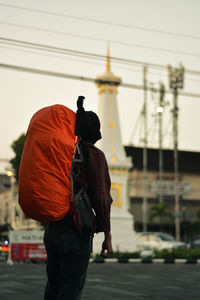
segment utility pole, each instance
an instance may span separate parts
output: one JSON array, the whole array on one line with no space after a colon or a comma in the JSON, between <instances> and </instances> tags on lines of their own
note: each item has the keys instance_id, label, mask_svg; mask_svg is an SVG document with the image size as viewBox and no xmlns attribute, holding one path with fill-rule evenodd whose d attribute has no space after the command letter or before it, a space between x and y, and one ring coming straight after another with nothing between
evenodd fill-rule
<instances>
[{"instance_id":1,"label":"utility pole","mask_svg":"<svg viewBox=\"0 0 200 300\"><path fill-rule=\"evenodd\" d=\"M145 65L143 68L143 79L144 97L143 111L144 125L144 138L143 157L143 204L142 209L143 207L143 231L147 231L147 68Z\"/></svg>"},{"instance_id":2,"label":"utility pole","mask_svg":"<svg viewBox=\"0 0 200 300\"><path fill-rule=\"evenodd\" d=\"M160 89L159 100L159 104L156 110L157 110L159 122L159 180L161 184L163 177L163 140L163 128L162 124L164 107L164 103L165 87L163 83L160 83ZM161 189L160 190L159 197L159 201L160 203L163 202L163 195Z\"/></svg>"},{"instance_id":3,"label":"utility pole","mask_svg":"<svg viewBox=\"0 0 200 300\"><path fill-rule=\"evenodd\" d=\"M179 184L178 163L178 91L179 89L183 89L184 83L184 67L180 64L180 68L172 68L171 65L168 65L168 69L169 87L172 89L173 93L173 129L174 151L174 182L175 204L175 222L176 238L179 242L180 238L180 229L179 208Z\"/></svg>"}]
</instances>

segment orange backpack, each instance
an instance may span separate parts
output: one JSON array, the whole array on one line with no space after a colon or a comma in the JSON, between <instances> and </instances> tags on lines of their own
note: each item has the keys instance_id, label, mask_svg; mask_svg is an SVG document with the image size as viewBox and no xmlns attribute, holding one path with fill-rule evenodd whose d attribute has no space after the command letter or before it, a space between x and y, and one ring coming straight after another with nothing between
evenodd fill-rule
<instances>
[{"instance_id":1,"label":"orange backpack","mask_svg":"<svg viewBox=\"0 0 200 300\"><path fill-rule=\"evenodd\" d=\"M66 215L70 208L71 190L71 185L70 176L72 163L72 159L75 145L75 132L76 114L68 108L62 105L53 105L42 109L34 114L30 122L27 133L19 171L19 203L23 211L26 216L43 223L48 223L62 219Z\"/></svg>"}]
</instances>

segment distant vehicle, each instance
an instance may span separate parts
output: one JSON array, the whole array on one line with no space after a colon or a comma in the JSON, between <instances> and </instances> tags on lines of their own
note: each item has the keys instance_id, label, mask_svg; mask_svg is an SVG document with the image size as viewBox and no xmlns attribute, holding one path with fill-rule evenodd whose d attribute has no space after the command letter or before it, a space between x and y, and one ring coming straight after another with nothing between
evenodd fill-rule
<instances>
[{"instance_id":1,"label":"distant vehicle","mask_svg":"<svg viewBox=\"0 0 200 300\"><path fill-rule=\"evenodd\" d=\"M5 260L3 261L7 260L10 248L9 250L9 248L8 241L3 241L5 242L0 242L0 260Z\"/></svg>"},{"instance_id":2,"label":"distant vehicle","mask_svg":"<svg viewBox=\"0 0 200 300\"><path fill-rule=\"evenodd\" d=\"M189 244L189 248L200 248L200 235L198 236L197 236L191 239Z\"/></svg>"},{"instance_id":3,"label":"distant vehicle","mask_svg":"<svg viewBox=\"0 0 200 300\"><path fill-rule=\"evenodd\" d=\"M186 243L177 241L175 239L172 235L161 232L141 232L136 235L136 246L138 251L143 251L143 250L148 248L152 249L161 250L166 249L170 250L175 249L186 249Z\"/></svg>"}]
</instances>

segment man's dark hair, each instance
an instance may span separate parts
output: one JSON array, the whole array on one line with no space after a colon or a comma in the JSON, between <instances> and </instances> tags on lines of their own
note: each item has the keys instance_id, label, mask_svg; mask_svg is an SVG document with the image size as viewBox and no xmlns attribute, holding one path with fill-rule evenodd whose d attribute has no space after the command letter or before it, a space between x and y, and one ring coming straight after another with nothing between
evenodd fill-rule
<instances>
[{"instance_id":1,"label":"man's dark hair","mask_svg":"<svg viewBox=\"0 0 200 300\"><path fill-rule=\"evenodd\" d=\"M81 96L80 95L77 101L77 105L76 120L75 134L84 140L85 142L95 144L100 138L101 140L100 125L100 121L96 113L95 113L91 111L86 111L83 107L83 101L85 97Z\"/></svg>"}]
</instances>

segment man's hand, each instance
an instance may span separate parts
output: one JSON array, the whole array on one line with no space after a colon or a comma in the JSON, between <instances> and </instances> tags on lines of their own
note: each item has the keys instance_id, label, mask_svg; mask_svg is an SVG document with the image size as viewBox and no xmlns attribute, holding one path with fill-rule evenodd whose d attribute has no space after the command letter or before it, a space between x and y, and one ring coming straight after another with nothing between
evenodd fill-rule
<instances>
[{"instance_id":1,"label":"man's hand","mask_svg":"<svg viewBox=\"0 0 200 300\"><path fill-rule=\"evenodd\" d=\"M101 256L105 257L109 257L113 252L111 238L111 233L109 232L105 232L105 238L103 243L102 244Z\"/></svg>"}]
</instances>

